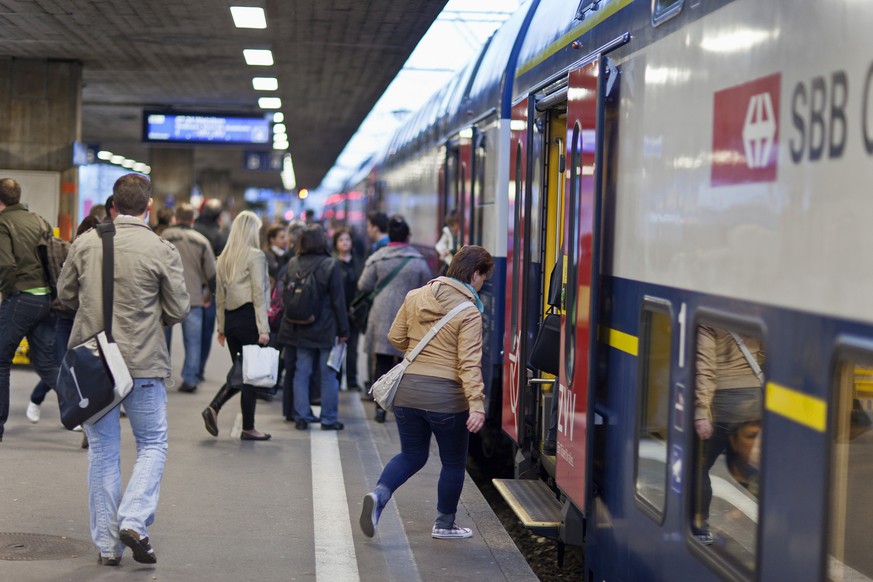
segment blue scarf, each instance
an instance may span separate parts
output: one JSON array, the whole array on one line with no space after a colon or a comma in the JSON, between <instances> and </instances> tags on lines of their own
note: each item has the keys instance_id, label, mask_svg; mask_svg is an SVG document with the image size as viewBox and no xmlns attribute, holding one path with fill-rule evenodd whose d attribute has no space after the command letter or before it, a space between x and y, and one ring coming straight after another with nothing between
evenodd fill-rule
<instances>
[{"instance_id":1,"label":"blue scarf","mask_svg":"<svg viewBox=\"0 0 873 582\"><path fill-rule=\"evenodd\" d=\"M476 290L468 283L452 277L455 280L463 284L467 288L469 289L473 296L474 302L480 313L484 313L484 305L479 296Z\"/></svg>"}]
</instances>

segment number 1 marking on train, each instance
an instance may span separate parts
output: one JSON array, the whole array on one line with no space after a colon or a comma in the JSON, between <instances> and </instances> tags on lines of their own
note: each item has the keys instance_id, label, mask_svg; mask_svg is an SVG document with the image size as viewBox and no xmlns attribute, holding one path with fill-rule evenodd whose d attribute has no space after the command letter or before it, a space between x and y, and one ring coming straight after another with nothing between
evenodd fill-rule
<instances>
[{"instance_id":1,"label":"number 1 marking on train","mask_svg":"<svg viewBox=\"0 0 873 582\"><path fill-rule=\"evenodd\" d=\"M685 347L686 315L686 303L683 301L678 315L679 335L679 367L684 369L685 355Z\"/></svg>"}]
</instances>

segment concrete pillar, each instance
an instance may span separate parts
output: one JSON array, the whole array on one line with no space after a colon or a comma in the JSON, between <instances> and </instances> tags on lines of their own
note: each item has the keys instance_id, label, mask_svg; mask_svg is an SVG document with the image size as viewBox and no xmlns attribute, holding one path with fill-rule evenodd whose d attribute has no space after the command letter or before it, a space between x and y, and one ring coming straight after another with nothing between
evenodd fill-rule
<instances>
[{"instance_id":1,"label":"concrete pillar","mask_svg":"<svg viewBox=\"0 0 873 582\"><path fill-rule=\"evenodd\" d=\"M155 202L154 211L163 206L168 206L189 201L194 182L194 150L189 148L152 147L150 151L149 162L151 169L150 177L152 184L153 197Z\"/></svg>"},{"instance_id":2,"label":"concrete pillar","mask_svg":"<svg viewBox=\"0 0 873 582\"><path fill-rule=\"evenodd\" d=\"M77 220L78 171L73 164L73 142L81 140L82 64L76 61L0 58L0 168L23 170L58 172L60 183L59 216L45 217L62 227L62 236L69 237L72 226Z\"/></svg>"}]
</instances>

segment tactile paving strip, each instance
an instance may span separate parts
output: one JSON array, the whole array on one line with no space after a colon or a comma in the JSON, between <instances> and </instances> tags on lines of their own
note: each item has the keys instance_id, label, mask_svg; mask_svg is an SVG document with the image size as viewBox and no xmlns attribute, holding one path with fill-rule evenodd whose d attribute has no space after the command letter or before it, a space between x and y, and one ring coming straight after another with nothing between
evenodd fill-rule
<instances>
[{"instance_id":1,"label":"tactile paving strip","mask_svg":"<svg viewBox=\"0 0 873 582\"><path fill-rule=\"evenodd\" d=\"M77 558L92 549L91 544L64 536L28 533L6 533L0 532L0 560L19 561L29 561Z\"/></svg>"}]
</instances>

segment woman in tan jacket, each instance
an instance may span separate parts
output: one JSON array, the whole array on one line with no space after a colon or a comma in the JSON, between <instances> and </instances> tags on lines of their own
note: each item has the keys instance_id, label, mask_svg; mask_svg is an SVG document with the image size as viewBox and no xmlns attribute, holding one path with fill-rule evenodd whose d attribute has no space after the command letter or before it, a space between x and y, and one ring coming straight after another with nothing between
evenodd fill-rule
<instances>
[{"instance_id":1,"label":"woman in tan jacket","mask_svg":"<svg viewBox=\"0 0 873 582\"><path fill-rule=\"evenodd\" d=\"M434 279L421 288L410 291L397 314L388 335L390 342L404 355L408 354L440 319L460 303L470 301L476 305L460 312L441 329L408 367L398 387L394 402L394 408L402 450L386 465L373 492L365 495L360 522L364 534L372 538L382 510L395 490L424 466L428 458L431 435L436 437L442 465L438 486L437 514L431 536L440 539L470 538L472 529L456 526L455 516L464 481L469 432L478 432L484 424L484 387L481 370L482 352L482 304L477 293L493 270L494 260L486 250L478 246L464 246L454 257L446 276Z\"/></svg>"}]
</instances>

